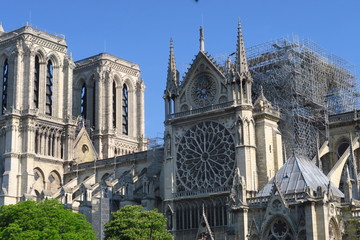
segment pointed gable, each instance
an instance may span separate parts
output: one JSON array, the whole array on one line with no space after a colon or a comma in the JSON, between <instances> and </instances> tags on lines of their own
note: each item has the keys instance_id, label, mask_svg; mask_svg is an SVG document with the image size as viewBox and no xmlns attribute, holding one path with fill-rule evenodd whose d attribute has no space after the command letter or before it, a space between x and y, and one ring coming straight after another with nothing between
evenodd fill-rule
<instances>
[{"instance_id":1,"label":"pointed gable","mask_svg":"<svg viewBox=\"0 0 360 240\"><path fill-rule=\"evenodd\" d=\"M77 164L94 161L94 160L98 159L98 155L85 128L82 128L78 134L75 140L74 145L74 158Z\"/></svg>"},{"instance_id":2,"label":"pointed gable","mask_svg":"<svg viewBox=\"0 0 360 240\"><path fill-rule=\"evenodd\" d=\"M315 189L321 187L327 191L330 183L330 188L334 196L340 197L344 197L344 195L335 185L331 183L328 177L313 163L309 160L302 156L296 156L294 153L283 166L271 180L266 184L262 190L260 190L256 197L261 197L270 196L272 192L272 188L275 180L278 187L282 194L306 193L308 188Z\"/></svg>"},{"instance_id":3,"label":"pointed gable","mask_svg":"<svg viewBox=\"0 0 360 240\"><path fill-rule=\"evenodd\" d=\"M217 64L206 52L199 51L189 68L187 73L185 73L185 76L183 82L183 86L195 76L200 73L206 71L216 73L217 77L221 78L225 80L226 78L220 67Z\"/></svg>"}]
</instances>

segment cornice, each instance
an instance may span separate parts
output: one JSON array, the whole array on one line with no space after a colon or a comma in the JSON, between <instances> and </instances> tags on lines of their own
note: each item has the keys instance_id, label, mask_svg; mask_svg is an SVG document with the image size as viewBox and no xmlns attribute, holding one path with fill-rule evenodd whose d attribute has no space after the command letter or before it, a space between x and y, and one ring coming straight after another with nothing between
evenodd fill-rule
<instances>
[{"instance_id":1,"label":"cornice","mask_svg":"<svg viewBox=\"0 0 360 240\"><path fill-rule=\"evenodd\" d=\"M140 70L138 64L133 63L106 53L101 53L101 54L81 60L75 62L76 66L74 70L75 72L79 70L92 69L96 66L100 66L105 67L128 74L132 76L139 77L140 73Z\"/></svg>"}]
</instances>

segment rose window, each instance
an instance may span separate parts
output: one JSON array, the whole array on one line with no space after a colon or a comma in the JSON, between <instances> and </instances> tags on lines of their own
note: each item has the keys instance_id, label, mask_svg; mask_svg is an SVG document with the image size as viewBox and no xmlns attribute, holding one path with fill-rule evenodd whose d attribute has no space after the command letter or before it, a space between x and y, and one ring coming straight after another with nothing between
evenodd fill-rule
<instances>
[{"instance_id":1,"label":"rose window","mask_svg":"<svg viewBox=\"0 0 360 240\"><path fill-rule=\"evenodd\" d=\"M268 234L268 240L294 240L292 231L286 222L280 218L278 218L272 223Z\"/></svg>"},{"instance_id":2,"label":"rose window","mask_svg":"<svg viewBox=\"0 0 360 240\"><path fill-rule=\"evenodd\" d=\"M235 148L232 136L228 130L223 126L214 122L203 122L190 128L179 142L177 154L177 172L176 176L177 192L204 189L211 189L219 187L230 186L232 183L232 179L235 166Z\"/></svg>"}]
</instances>

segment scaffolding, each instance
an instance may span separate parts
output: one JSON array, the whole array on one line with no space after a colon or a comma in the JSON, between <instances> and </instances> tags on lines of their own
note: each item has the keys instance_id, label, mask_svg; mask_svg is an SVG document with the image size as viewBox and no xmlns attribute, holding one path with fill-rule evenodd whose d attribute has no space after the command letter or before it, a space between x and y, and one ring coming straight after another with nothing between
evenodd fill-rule
<instances>
[{"instance_id":1,"label":"scaffolding","mask_svg":"<svg viewBox=\"0 0 360 240\"><path fill-rule=\"evenodd\" d=\"M355 76L352 72L352 67L344 60L332 54L330 54L314 43L308 40L299 41L296 37L290 40L283 38L252 47L247 49L248 63L254 80L253 87L253 98L256 99L260 86L263 86L265 97L280 109L282 118L280 124L280 129L282 133L286 152L295 152L307 156L311 159L315 156L319 142L319 137L327 138L327 132L320 137L321 132L320 129L327 129L328 120L328 114L335 114L354 110L356 107L356 80Z\"/></svg>"}]
</instances>

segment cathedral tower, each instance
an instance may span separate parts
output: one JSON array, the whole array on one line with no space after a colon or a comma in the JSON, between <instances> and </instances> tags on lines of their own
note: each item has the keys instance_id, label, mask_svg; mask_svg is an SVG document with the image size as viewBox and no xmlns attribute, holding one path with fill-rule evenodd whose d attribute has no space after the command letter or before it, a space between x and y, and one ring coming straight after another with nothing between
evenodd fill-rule
<instances>
[{"instance_id":1,"label":"cathedral tower","mask_svg":"<svg viewBox=\"0 0 360 240\"><path fill-rule=\"evenodd\" d=\"M102 53L95 56L84 59L76 62L76 67L74 71L74 105L73 103L74 114L80 118L85 120L85 125L90 128L91 134L95 147L98 152L100 158L108 158L119 155L123 155L145 150L147 141L144 138L145 133L144 124L144 94L145 86L143 81L140 77L140 70L138 65L106 53Z\"/></svg>"},{"instance_id":2,"label":"cathedral tower","mask_svg":"<svg viewBox=\"0 0 360 240\"><path fill-rule=\"evenodd\" d=\"M26 26L14 31L0 33L0 80L1 90L0 143L1 147L0 151L1 161L0 167L1 177L0 204L10 204L18 202L22 197L39 195L44 191L53 192L62 184L63 166L64 162L72 159L72 145L75 135L75 122L71 119L72 113L72 73L74 66L71 57L67 55L67 46L64 38L53 35L40 31L29 26Z\"/></svg>"}]
</instances>

